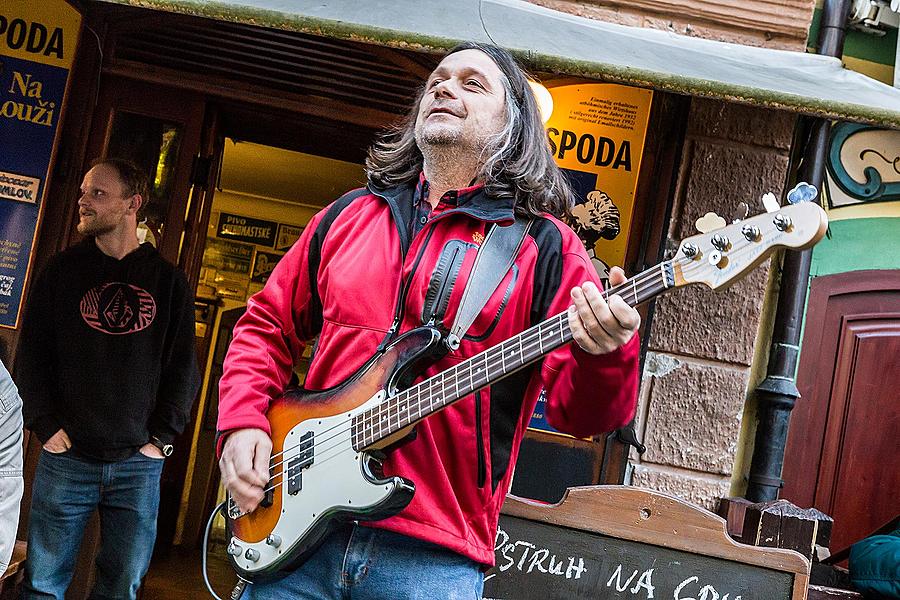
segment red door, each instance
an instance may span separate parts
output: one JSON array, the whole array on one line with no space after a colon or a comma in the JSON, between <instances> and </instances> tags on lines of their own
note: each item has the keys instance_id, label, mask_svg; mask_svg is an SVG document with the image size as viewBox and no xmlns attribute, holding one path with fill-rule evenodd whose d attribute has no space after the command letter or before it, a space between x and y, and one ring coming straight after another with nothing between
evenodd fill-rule
<instances>
[{"instance_id":1,"label":"red door","mask_svg":"<svg viewBox=\"0 0 900 600\"><path fill-rule=\"evenodd\" d=\"M783 475L785 485L782 496L801 506L814 506L835 519L830 549L837 551L857 541L900 513L900 271L853 271L812 280L797 382L801 395L792 415Z\"/></svg>"}]
</instances>

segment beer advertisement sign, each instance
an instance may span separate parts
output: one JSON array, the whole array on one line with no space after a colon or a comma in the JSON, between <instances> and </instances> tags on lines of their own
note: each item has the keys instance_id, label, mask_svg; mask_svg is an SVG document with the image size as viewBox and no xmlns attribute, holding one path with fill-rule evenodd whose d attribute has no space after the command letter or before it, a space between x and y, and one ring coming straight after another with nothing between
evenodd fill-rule
<instances>
[{"instance_id":1,"label":"beer advertisement sign","mask_svg":"<svg viewBox=\"0 0 900 600\"><path fill-rule=\"evenodd\" d=\"M567 177L575 193L575 203L570 224L584 244L595 268L606 285L611 266L623 266L634 209L635 196L652 100L653 91L616 84L580 83L549 88L553 106L552 113L546 124L549 145L557 163ZM545 419L546 398L542 392L530 422L529 428L556 433Z\"/></svg>"},{"instance_id":2,"label":"beer advertisement sign","mask_svg":"<svg viewBox=\"0 0 900 600\"><path fill-rule=\"evenodd\" d=\"M81 15L65 0L5 0L0 6L0 148L4 148L0 155L0 326L16 328L24 296L38 224L59 132L59 123L71 70L81 30Z\"/></svg>"}]
</instances>

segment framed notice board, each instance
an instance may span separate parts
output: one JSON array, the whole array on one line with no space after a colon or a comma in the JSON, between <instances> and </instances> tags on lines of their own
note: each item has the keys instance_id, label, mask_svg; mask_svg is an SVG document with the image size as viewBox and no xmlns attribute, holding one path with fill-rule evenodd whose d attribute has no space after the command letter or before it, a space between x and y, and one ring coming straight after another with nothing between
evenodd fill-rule
<instances>
[{"instance_id":1,"label":"framed notice board","mask_svg":"<svg viewBox=\"0 0 900 600\"><path fill-rule=\"evenodd\" d=\"M509 496L504 505L495 546L496 564L485 576L484 600L563 600L637 600L654 599L677 600L805 600L808 583L809 564L806 558L794 551L748 546L735 542L727 535L724 520L706 510L661 493L624 486L592 486L569 489L558 505L546 505Z\"/></svg>"}]
</instances>

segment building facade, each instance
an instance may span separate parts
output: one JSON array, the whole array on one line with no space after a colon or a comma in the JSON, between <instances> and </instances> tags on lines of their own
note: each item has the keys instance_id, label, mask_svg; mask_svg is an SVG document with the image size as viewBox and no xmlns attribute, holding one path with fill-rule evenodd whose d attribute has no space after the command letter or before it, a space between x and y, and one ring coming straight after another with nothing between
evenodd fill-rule
<instances>
[{"instance_id":1,"label":"building facade","mask_svg":"<svg viewBox=\"0 0 900 600\"><path fill-rule=\"evenodd\" d=\"M134 159L153 173L153 207L141 231L197 285L197 348L206 377L192 419L164 473L159 541L164 545L196 546L207 514L220 494L214 454L216 384L232 327L248 296L263 285L267 274L312 215L345 190L362 184L364 152L378 131L396 122L448 43L421 36L383 40L378 32L362 36L322 29L313 34L285 16L240 5L213 15L208 4L86 2L58 5L83 19L57 136L27 266L33 275L51 255L76 241L76 196L84 169L98 155L121 155ZM587 441L561 436L542 426L538 415L525 441L512 492L554 502L571 485L625 482L671 493L711 509L722 496L743 494L755 429L754 388L763 379L780 276L777 257L723 292L692 285L644 306L642 383L634 431L647 450L639 455L628 442L627 430ZM574 156L586 149L577 141L587 135L594 150L587 194L620 185L614 239L591 240L598 258L635 274L673 255L680 240L696 233L695 221L711 211L729 220L742 216L741 202L752 215L763 211L762 196L770 191L780 198L793 186L802 145L795 139L799 117L796 111L698 89L692 95L659 81L639 87L612 72L608 79L587 78L575 57L568 63L536 59L529 65L550 90L558 109L580 103L577 94L600 89L624 99L626 115L608 126L635 135L571 132ZM594 20L744 46L801 53L817 9L810 0L744 2L739 6L706 3L537 0L534 4ZM817 249L816 262L834 273L848 268L834 264L849 246L831 250L845 232L855 245L863 242L857 223L832 226L833 237ZM14 361L18 332L14 324L0 329L6 359ZM547 135L561 162L566 130L550 119ZM888 237L896 231L896 214L877 214L889 222L865 223ZM881 249L865 269L897 269ZM38 448L31 439L28 465L33 470ZM26 500L21 530L28 528ZM625 141L636 151L626 159Z\"/></svg>"}]
</instances>

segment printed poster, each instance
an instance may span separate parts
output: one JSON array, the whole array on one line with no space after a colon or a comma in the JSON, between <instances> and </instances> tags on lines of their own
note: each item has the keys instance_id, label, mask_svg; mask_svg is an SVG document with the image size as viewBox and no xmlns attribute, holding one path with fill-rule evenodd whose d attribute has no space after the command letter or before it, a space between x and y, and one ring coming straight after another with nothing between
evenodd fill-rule
<instances>
[{"instance_id":1,"label":"printed poster","mask_svg":"<svg viewBox=\"0 0 900 600\"><path fill-rule=\"evenodd\" d=\"M278 253L256 250L251 277L251 282L256 283L265 284L277 264L283 255Z\"/></svg>"},{"instance_id":2,"label":"printed poster","mask_svg":"<svg viewBox=\"0 0 900 600\"><path fill-rule=\"evenodd\" d=\"M275 248L276 250L283 251L289 250L299 238L304 228L304 227L285 224L279 224Z\"/></svg>"},{"instance_id":3,"label":"printed poster","mask_svg":"<svg viewBox=\"0 0 900 600\"><path fill-rule=\"evenodd\" d=\"M557 163L569 180L577 197L571 225L583 242L594 265L606 285L610 267L624 265L634 210L634 203L653 91L615 84L585 83L548 88L553 100L553 112L546 125L549 143ZM545 398L543 391L530 422L530 428L555 433L544 417Z\"/></svg>"},{"instance_id":4,"label":"printed poster","mask_svg":"<svg viewBox=\"0 0 900 600\"><path fill-rule=\"evenodd\" d=\"M59 122L65 99L69 72L73 64L81 28L81 14L64 0L5 0L0 6L0 146L3 150L0 154L0 326L16 328L29 274L32 254L59 130Z\"/></svg>"},{"instance_id":5,"label":"printed poster","mask_svg":"<svg viewBox=\"0 0 900 600\"><path fill-rule=\"evenodd\" d=\"M219 219L216 237L230 239L268 247L273 247L275 240L278 224L274 222L221 212Z\"/></svg>"}]
</instances>

